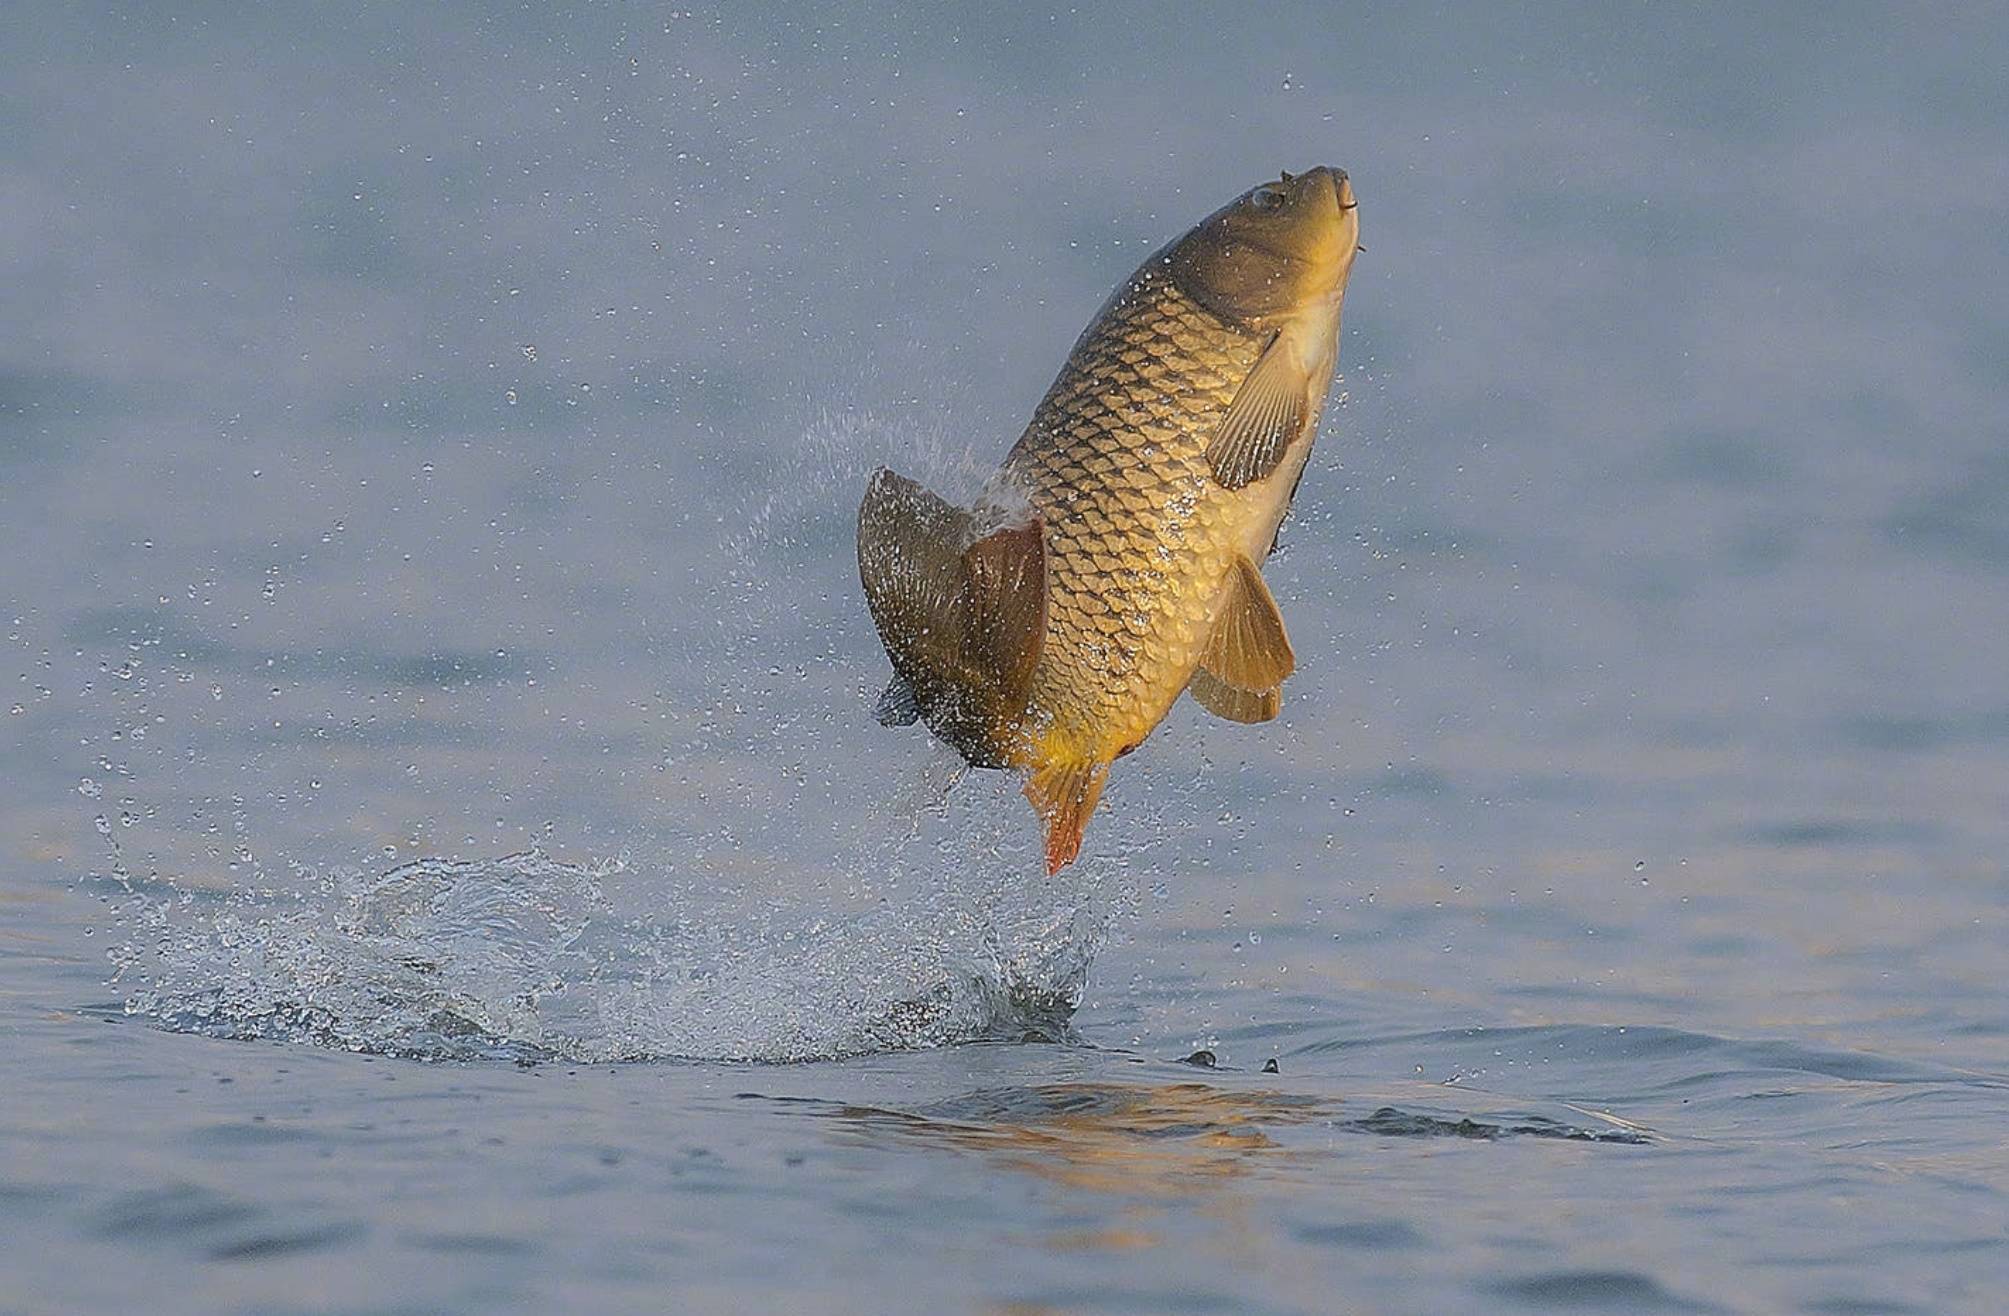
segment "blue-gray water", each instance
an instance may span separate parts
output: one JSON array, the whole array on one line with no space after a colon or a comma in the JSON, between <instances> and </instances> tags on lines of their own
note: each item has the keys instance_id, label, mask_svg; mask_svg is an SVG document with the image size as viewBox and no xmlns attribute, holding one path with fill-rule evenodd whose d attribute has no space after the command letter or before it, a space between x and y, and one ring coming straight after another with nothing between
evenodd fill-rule
<instances>
[{"instance_id":1,"label":"blue-gray water","mask_svg":"<svg viewBox=\"0 0 2009 1316\"><path fill-rule=\"evenodd\" d=\"M767 7L17 6L0 48L0 1311L1995 1311L2009 1282L2009 244L2009 22L1997 7L1470 5L1279 9ZM854 583L847 534L865 472L882 460L948 488L997 460L1105 292L1153 246L1262 176L1326 161L1352 172L1364 216L1336 394L1271 578L1301 659L1278 723L1230 727L1184 706L1117 774L1080 864L1048 882L1011 783L980 773L937 804L942 755L869 717L886 668Z\"/></svg>"}]
</instances>

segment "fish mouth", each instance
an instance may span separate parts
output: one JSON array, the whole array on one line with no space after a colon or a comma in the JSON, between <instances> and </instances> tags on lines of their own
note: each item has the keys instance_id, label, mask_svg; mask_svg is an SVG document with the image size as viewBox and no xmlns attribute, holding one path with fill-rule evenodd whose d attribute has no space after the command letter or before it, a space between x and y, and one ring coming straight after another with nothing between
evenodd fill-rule
<instances>
[{"instance_id":1,"label":"fish mouth","mask_svg":"<svg viewBox=\"0 0 2009 1316\"><path fill-rule=\"evenodd\" d=\"M1331 187L1336 207L1341 213L1357 209L1357 203L1348 174L1344 169L1321 165L1300 176L1301 179L1321 178Z\"/></svg>"},{"instance_id":2,"label":"fish mouth","mask_svg":"<svg viewBox=\"0 0 2009 1316\"><path fill-rule=\"evenodd\" d=\"M1334 170L1336 204L1339 210L1343 212L1355 210L1358 204L1349 178L1344 170Z\"/></svg>"}]
</instances>

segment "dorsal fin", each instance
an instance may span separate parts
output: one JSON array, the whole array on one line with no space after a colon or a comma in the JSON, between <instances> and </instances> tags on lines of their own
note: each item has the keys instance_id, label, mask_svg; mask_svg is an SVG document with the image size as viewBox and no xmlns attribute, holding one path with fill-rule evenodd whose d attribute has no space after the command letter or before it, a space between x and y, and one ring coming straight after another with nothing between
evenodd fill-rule
<instances>
[{"instance_id":1,"label":"dorsal fin","mask_svg":"<svg viewBox=\"0 0 2009 1316\"><path fill-rule=\"evenodd\" d=\"M1261 691L1248 691L1225 683L1203 668L1195 670L1187 690L1200 705L1216 716L1239 723L1261 723L1275 718L1280 711L1281 701L1280 687Z\"/></svg>"},{"instance_id":2,"label":"dorsal fin","mask_svg":"<svg viewBox=\"0 0 2009 1316\"><path fill-rule=\"evenodd\" d=\"M860 508L857 545L860 574L871 613L899 678L907 683L917 710L937 733L980 766L1005 766L1006 738L1021 719L1045 632L1045 558L1041 523L1009 527L977 539L975 518L917 484L882 468L874 473Z\"/></svg>"},{"instance_id":3,"label":"dorsal fin","mask_svg":"<svg viewBox=\"0 0 2009 1316\"><path fill-rule=\"evenodd\" d=\"M1295 668L1295 658L1278 609L1255 565L1245 553L1236 555L1212 635L1202 653L1198 665L1224 685L1252 693L1276 690Z\"/></svg>"},{"instance_id":4,"label":"dorsal fin","mask_svg":"<svg viewBox=\"0 0 2009 1316\"><path fill-rule=\"evenodd\" d=\"M1206 456L1217 484L1232 491L1271 475L1304 428L1310 411L1306 374L1280 332L1273 334L1235 395L1208 446Z\"/></svg>"},{"instance_id":5,"label":"dorsal fin","mask_svg":"<svg viewBox=\"0 0 2009 1316\"><path fill-rule=\"evenodd\" d=\"M961 556L970 606L970 625L964 640L964 656L969 663L994 675L1007 701L1021 706L1029 693L1033 672L1044 643L1046 593L1043 524L1036 519L1028 525L1000 529L972 543Z\"/></svg>"}]
</instances>

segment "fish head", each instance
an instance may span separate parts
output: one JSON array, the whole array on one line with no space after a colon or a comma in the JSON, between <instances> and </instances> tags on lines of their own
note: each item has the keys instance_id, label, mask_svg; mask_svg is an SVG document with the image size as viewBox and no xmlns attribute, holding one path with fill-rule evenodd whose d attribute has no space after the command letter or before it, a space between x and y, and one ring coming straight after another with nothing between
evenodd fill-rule
<instances>
[{"instance_id":1,"label":"fish head","mask_svg":"<svg viewBox=\"0 0 2009 1316\"><path fill-rule=\"evenodd\" d=\"M1282 173L1280 179L1255 186L1213 214L1172 245L1164 257L1184 291L1223 318L1239 323L1268 322L1338 300L1359 244L1357 205L1346 171L1322 166L1301 174Z\"/></svg>"}]
</instances>

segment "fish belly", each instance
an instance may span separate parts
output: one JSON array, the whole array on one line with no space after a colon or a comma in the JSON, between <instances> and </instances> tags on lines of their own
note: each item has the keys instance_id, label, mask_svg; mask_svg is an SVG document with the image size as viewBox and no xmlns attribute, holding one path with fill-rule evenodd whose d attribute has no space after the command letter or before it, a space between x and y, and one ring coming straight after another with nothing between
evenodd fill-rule
<instances>
[{"instance_id":1,"label":"fish belly","mask_svg":"<svg viewBox=\"0 0 2009 1316\"><path fill-rule=\"evenodd\" d=\"M1215 481L1205 453L1215 428L1261 350L1262 339L1224 325L1146 271L1083 336L1007 462L1005 472L1044 523L1047 560L1047 628L1028 703L1028 740L1034 760L1080 758L1106 762L1140 743L1178 699L1209 640L1236 556L1266 550L1275 521L1269 505L1287 500L1289 482L1279 478L1231 492Z\"/></svg>"},{"instance_id":2,"label":"fish belly","mask_svg":"<svg viewBox=\"0 0 2009 1316\"><path fill-rule=\"evenodd\" d=\"M1183 459L1130 466L1121 482L1050 484L1032 500L1046 522L1048 565L1047 634L1029 699L1032 739L1046 757L1065 756L1107 761L1138 745L1164 717L1185 687L1212 632L1234 561L1254 536L1253 491L1227 492L1210 483L1201 444Z\"/></svg>"}]
</instances>

